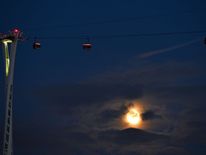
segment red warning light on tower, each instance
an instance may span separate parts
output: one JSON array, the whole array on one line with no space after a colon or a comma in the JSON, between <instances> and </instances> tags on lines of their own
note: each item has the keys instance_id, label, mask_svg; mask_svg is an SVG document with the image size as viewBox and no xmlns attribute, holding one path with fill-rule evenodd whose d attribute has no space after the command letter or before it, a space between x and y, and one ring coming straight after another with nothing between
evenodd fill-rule
<instances>
[{"instance_id":1,"label":"red warning light on tower","mask_svg":"<svg viewBox=\"0 0 206 155\"><path fill-rule=\"evenodd\" d=\"M20 32L19 29L15 28L16 29L13 29L14 34L15 33L19 33Z\"/></svg>"},{"instance_id":2,"label":"red warning light on tower","mask_svg":"<svg viewBox=\"0 0 206 155\"><path fill-rule=\"evenodd\" d=\"M15 28L10 31L11 35L15 36L19 38L21 38L22 32L17 28Z\"/></svg>"}]
</instances>

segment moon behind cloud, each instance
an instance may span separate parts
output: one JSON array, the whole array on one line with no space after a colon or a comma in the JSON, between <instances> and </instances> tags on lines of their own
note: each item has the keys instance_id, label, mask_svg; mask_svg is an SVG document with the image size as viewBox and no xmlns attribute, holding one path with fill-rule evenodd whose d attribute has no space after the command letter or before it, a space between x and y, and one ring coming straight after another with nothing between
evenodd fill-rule
<instances>
[{"instance_id":1,"label":"moon behind cloud","mask_svg":"<svg viewBox=\"0 0 206 155\"><path fill-rule=\"evenodd\" d=\"M128 111L125 116L125 120L128 124L128 125L132 127L136 127L140 124L141 120L140 114L136 108L132 107L128 109Z\"/></svg>"}]
</instances>

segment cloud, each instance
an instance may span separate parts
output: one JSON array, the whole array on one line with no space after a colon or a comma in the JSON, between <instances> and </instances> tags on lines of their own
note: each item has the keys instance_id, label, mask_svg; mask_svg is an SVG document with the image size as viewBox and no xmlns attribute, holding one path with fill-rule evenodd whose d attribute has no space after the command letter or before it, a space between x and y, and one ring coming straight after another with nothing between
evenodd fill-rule
<instances>
[{"instance_id":1,"label":"cloud","mask_svg":"<svg viewBox=\"0 0 206 155\"><path fill-rule=\"evenodd\" d=\"M181 48L188 46L192 44L200 41L200 39L197 40L197 39L190 41L182 44L176 45L166 48L156 50L148 52L142 53L144 54L139 55L139 58L147 58L149 57L158 55L164 53L168 52Z\"/></svg>"},{"instance_id":2,"label":"cloud","mask_svg":"<svg viewBox=\"0 0 206 155\"><path fill-rule=\"evenodd\" d=\"M150 142L157 140L165 140L169 138L168 136L155 134L156 133L151 133L140 129L130 128L122 130L110 130L102 132L99 135L99 139L105 141L117 143L117 144L122 145L140 144Z\"/></svg>"},{"instance_id":3,"label":"cloud","mask_svg":"<svg viewBox=\"0 0 206 155\"><path fill-rule=\"evenodd\" d=\"M110 105L107 105L106 109L102 109L99 114L99 116L97 116L97 121L98 121L102 122L107 123L111 121L113 121L118 118L119 118L123 115L128 111L128 104L125 102L117 103L118 102L117 100L115 104L115 101L111 104L115 105L116 103L116 107L115 108L111 106L109 108L108 106ZM107 103L110 104L112 103Z\"/></svg>"},{"instance_id":4,"label":"cloud","mask_svg":"<svg viewBox=\"0 0 206 155\"><path fill-rule=\"evenodd\" d=\"M164 148L159 152L156 154L154 155L189 155L190 154L186 149L179 147L170 146L165 148Z\"/></svg>"},{"instance_id":5,"label":"cloud","mask_svg":"<svg viewBox=\"0 0 206 155\"><path fill-rule=\"evenodd\" d=\"M46 155L51 155L58 154L65 155L69 154L74 155L76 154L81 155L87 155L91 154L96 155L107 155L111 154L124 155L137 154L142 155L146 154L153 155L163 155L161 154L169 155L173 153L174 155L178 155L182 152L182 155L187 155L187 148L185 144L179 141L174 141L171 136L149 132L144 130L131 128L120 130L111 129L102 131L95 130L85 131L73 131L66 129L55 127L55 129L45 129L38 132L33 132L33 130L29 130L22 129L20 133L18 128L15 135L18 136L14 139L17 139L15 153L17 154L25 154L30 152L30 150L33 150L31 154L34 155L42 152Z\"/></svg>"},{"instance_id":6,"label":"cloud","mask_svg":"<svg viewBox=\"0 0 206 155\"><path fill-rule=\"evenodd\" d=\"M140 85L119 84L109 84L93 83L90 83L86 84L74 84L66 86L57 86L45 88L41 88L43 89L35 92L38 96L39 97L47 103L52 104L66 104L70 106L86 105L103 103L104 102L116 99L134 99L138 98L142 96L142 89Z\"/></svg>"},{"instance_id":7,"label":"cloud","mask_svg":"<svg viewBox=\"0 0 206 155\"><path fill-rule=\"evenodd\" d=\"M59 127L43 129L35 132L34 133L32 129L28 128L27 129L17 126L15 134L15 142L16 146L15 153L17 154L25 154L31 152L32 155L34 155L42 152L46 155L50 155L57 154L65 155L69 154L74 155L76 154L81 155L87 155L91 154L95 155L116 154L128 154L132 152L139 153L143 154L144 150L139 150L139 146L146 145L151 146L152 143L157 143L161 144L166 142L171 138L164 135L152 133L143 130L137 129L132 129L132 128L121 130L108 130L100 131L96 130L84 131L73 131Z\"/></svg>"},{"instance_id":8,"label":"cloud","mask_svg":"<svg viewBox=\"0 0 206 155\"><path fill-rule=\"evenodd\" d=\"M157 114L153 111L151 110L147 110L149 111L144 111L146 112L141 113L141 117L143 121L151 120L156 119L160 119L163 117L161 115Z\"/></svg>"},{"instance_id":9,"label":"cloud","mask_svg":"<svg viewBox=\"0 0 206 155\"><path fill-rule=\"evenodd\" d=\"M204 85L198 86L193 82L203 75L201 68L192 63L187 64L178 62L165 62L163 63L149 63L144 66L133 67L123 71L116 71L108 72L77 84L69 84L45 87L41 87L40 89L35 91L35 95L42 104L54 109L51 114L55 116L59 122L59 129L55 129L59 134L47 135L41 134L45 139L44 143L48 143L46 139L49 136L53 136L53 140L48 138L49 141L54 141L53 148L54 152L59 153L54 148L62 148L66 153L61 154L83 154L106 155L113 154L117 155L134 154L147 154L152 155L167 154L171 151L174 155L179 153L186 154L190 145L194 144L194 146L205 143L204 130L205 117L204 116L205 107L204 105L205 101L204 96L206 88ZM135 130L131 129L125 130L121 130L120 124L118 118L125 113L129 105L125 102L130 102L137 99L140 100L143 107L142 115L144 128ZM194 151L196 148L192 146L189 149ZM169 135L171 135L166 137L163 133ZM195 110L195 106L200 108ZM156 121L147 121L145 120L155 120Z\"/></svg>"},{"instance_id":10,"label":"cloud","mask_svg":"<svg viewBox=\"0 0 206 155\"><path fill-rule=\"evenodd\" d=\"M53 109L52 112L58 117L63 116L65 125L67 121L67 126L80 130L91 129L120 128L120 123L118 119L124 114L127 108L125 103L128 99L128 102L138 99L140 99L144 108L142 116L144 120L151 120L155 119L155 121L144 121L145 128L151 131L166 132L173 132L176 127L176 122L180 113L186 108L186 105L191 105L199 99L201 100L204 91L204 87L188 86L167 86L187 77L192 79L200 75L201 71L200 69L193 66L189 67L184 64L180 63L167 62L163 64L159 63L153 64L148 64L143 67L137 68L131 68L126 71L118 72L108 72L76 84L55 85L42 87L34 92L36 100L46 106ZM175 121L171 119L175 117ZM161 120L160 118L164 116ZM200 102L195 103L199 104ZM155 111L151 110L155 109Z\"/></svg>"}]
</instances>

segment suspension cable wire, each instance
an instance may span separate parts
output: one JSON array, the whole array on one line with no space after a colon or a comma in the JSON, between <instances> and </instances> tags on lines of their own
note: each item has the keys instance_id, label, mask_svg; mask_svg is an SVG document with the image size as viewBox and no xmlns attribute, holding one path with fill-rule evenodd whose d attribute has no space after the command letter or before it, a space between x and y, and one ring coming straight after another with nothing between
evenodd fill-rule
<instances>
[{"instance_id":1,"label":"suspension cable wire","mask_svg":"<svg viewBox=\"0 0 206 155\"><path fill-rule=\"evenodd\" d=\"M87 38L94 39L108 39L123 38L140 37L157 37L166 36L183 35L195 35L202 34L206 35L206 30L195 30L191 31L182 31L166 32L148 33L137 33L123 34L105 35L88 35L70 36L50 36L28 37L27 40L33 39L37 38L41 40L58 40L75 39L83 39Z\"/></svg>"},{"instance_id":2,"label":"suspension cable wire","mask_svg":"<svg viewBox=\"0 0 206 155\"><path fill-rule=\"evenodd\" d=\"M27 40L28 40L37 38L43 40L55 40L61 39L59 40L72 39L83 39L87 38L94 39L101 39L124 38L139 37L143 37L162 36L183 35L198 34L202 34L206 33L206 30L195 30L193 31L183 31L169 32L165 32L145 33L138 33L122 34L102 35L78 35L74 36L69 35L57 36L34 36L36 37L30 36L24 39ZM119 23L124 22L129 22L133 21L142 20L150 18L161 17L166 17L170 14L160 14L158 15L150 15L134 17L120 18L108 20L98 21L93 21L85 23L78 24L58 25L54 25L40 26L36 28L30 28L32 29L24 28L29 31L28 32L33 30L31 29L38 30L46 30L50 31L50 30L66 28L78 27L94 25L107 24ZM191 10L184 10L181 12L177 14L180 15L192 15L195 13L201 13L199 12L194 12Z\"/></svg>"},{"instance_id":3,"label":"suspension cable wire","mask_svg":"<svg viewBox=\"0 0 206 155\"><path fill-rule=\"evenodd\" d=\"M137 34L133 33L135 34L130 33L132 34L128 34L112 35L106 35L92 36L95 38L118 38L133 37L145 37L160 36L167 36L178 35L182 35L197 34L201 34L206 33L206 30L197 30L195 31L183 31L169 32L165 32L149 33L141 33Z\"/></svg>"}]
</instances>

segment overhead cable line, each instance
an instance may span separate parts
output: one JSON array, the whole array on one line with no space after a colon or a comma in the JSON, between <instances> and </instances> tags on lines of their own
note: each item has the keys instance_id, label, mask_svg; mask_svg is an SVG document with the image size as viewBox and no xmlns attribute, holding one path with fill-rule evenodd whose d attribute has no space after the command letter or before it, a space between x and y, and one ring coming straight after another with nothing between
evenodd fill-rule
<instances>
[{"instance_id":1,"label":"overhead cable line","mask_svg":"<svg viewBox=\"0 0 206 155\"><path fill-rule=\"evenodd\" d=\"M184 35L201 34L206 34L206 30L194 30L192 31L182 31L166 32L148 33L138 33L122 34L104 35L87 35L71 36L67 35L69 36L47 36L31 37L27 38L30 39L37 38L43 40L56 40L73 39L84 39L89 37L91 39L105 39L122 38L139 37L147 37L164 36L169 36L180 35Z\"/></svg>"}]
</instances>

